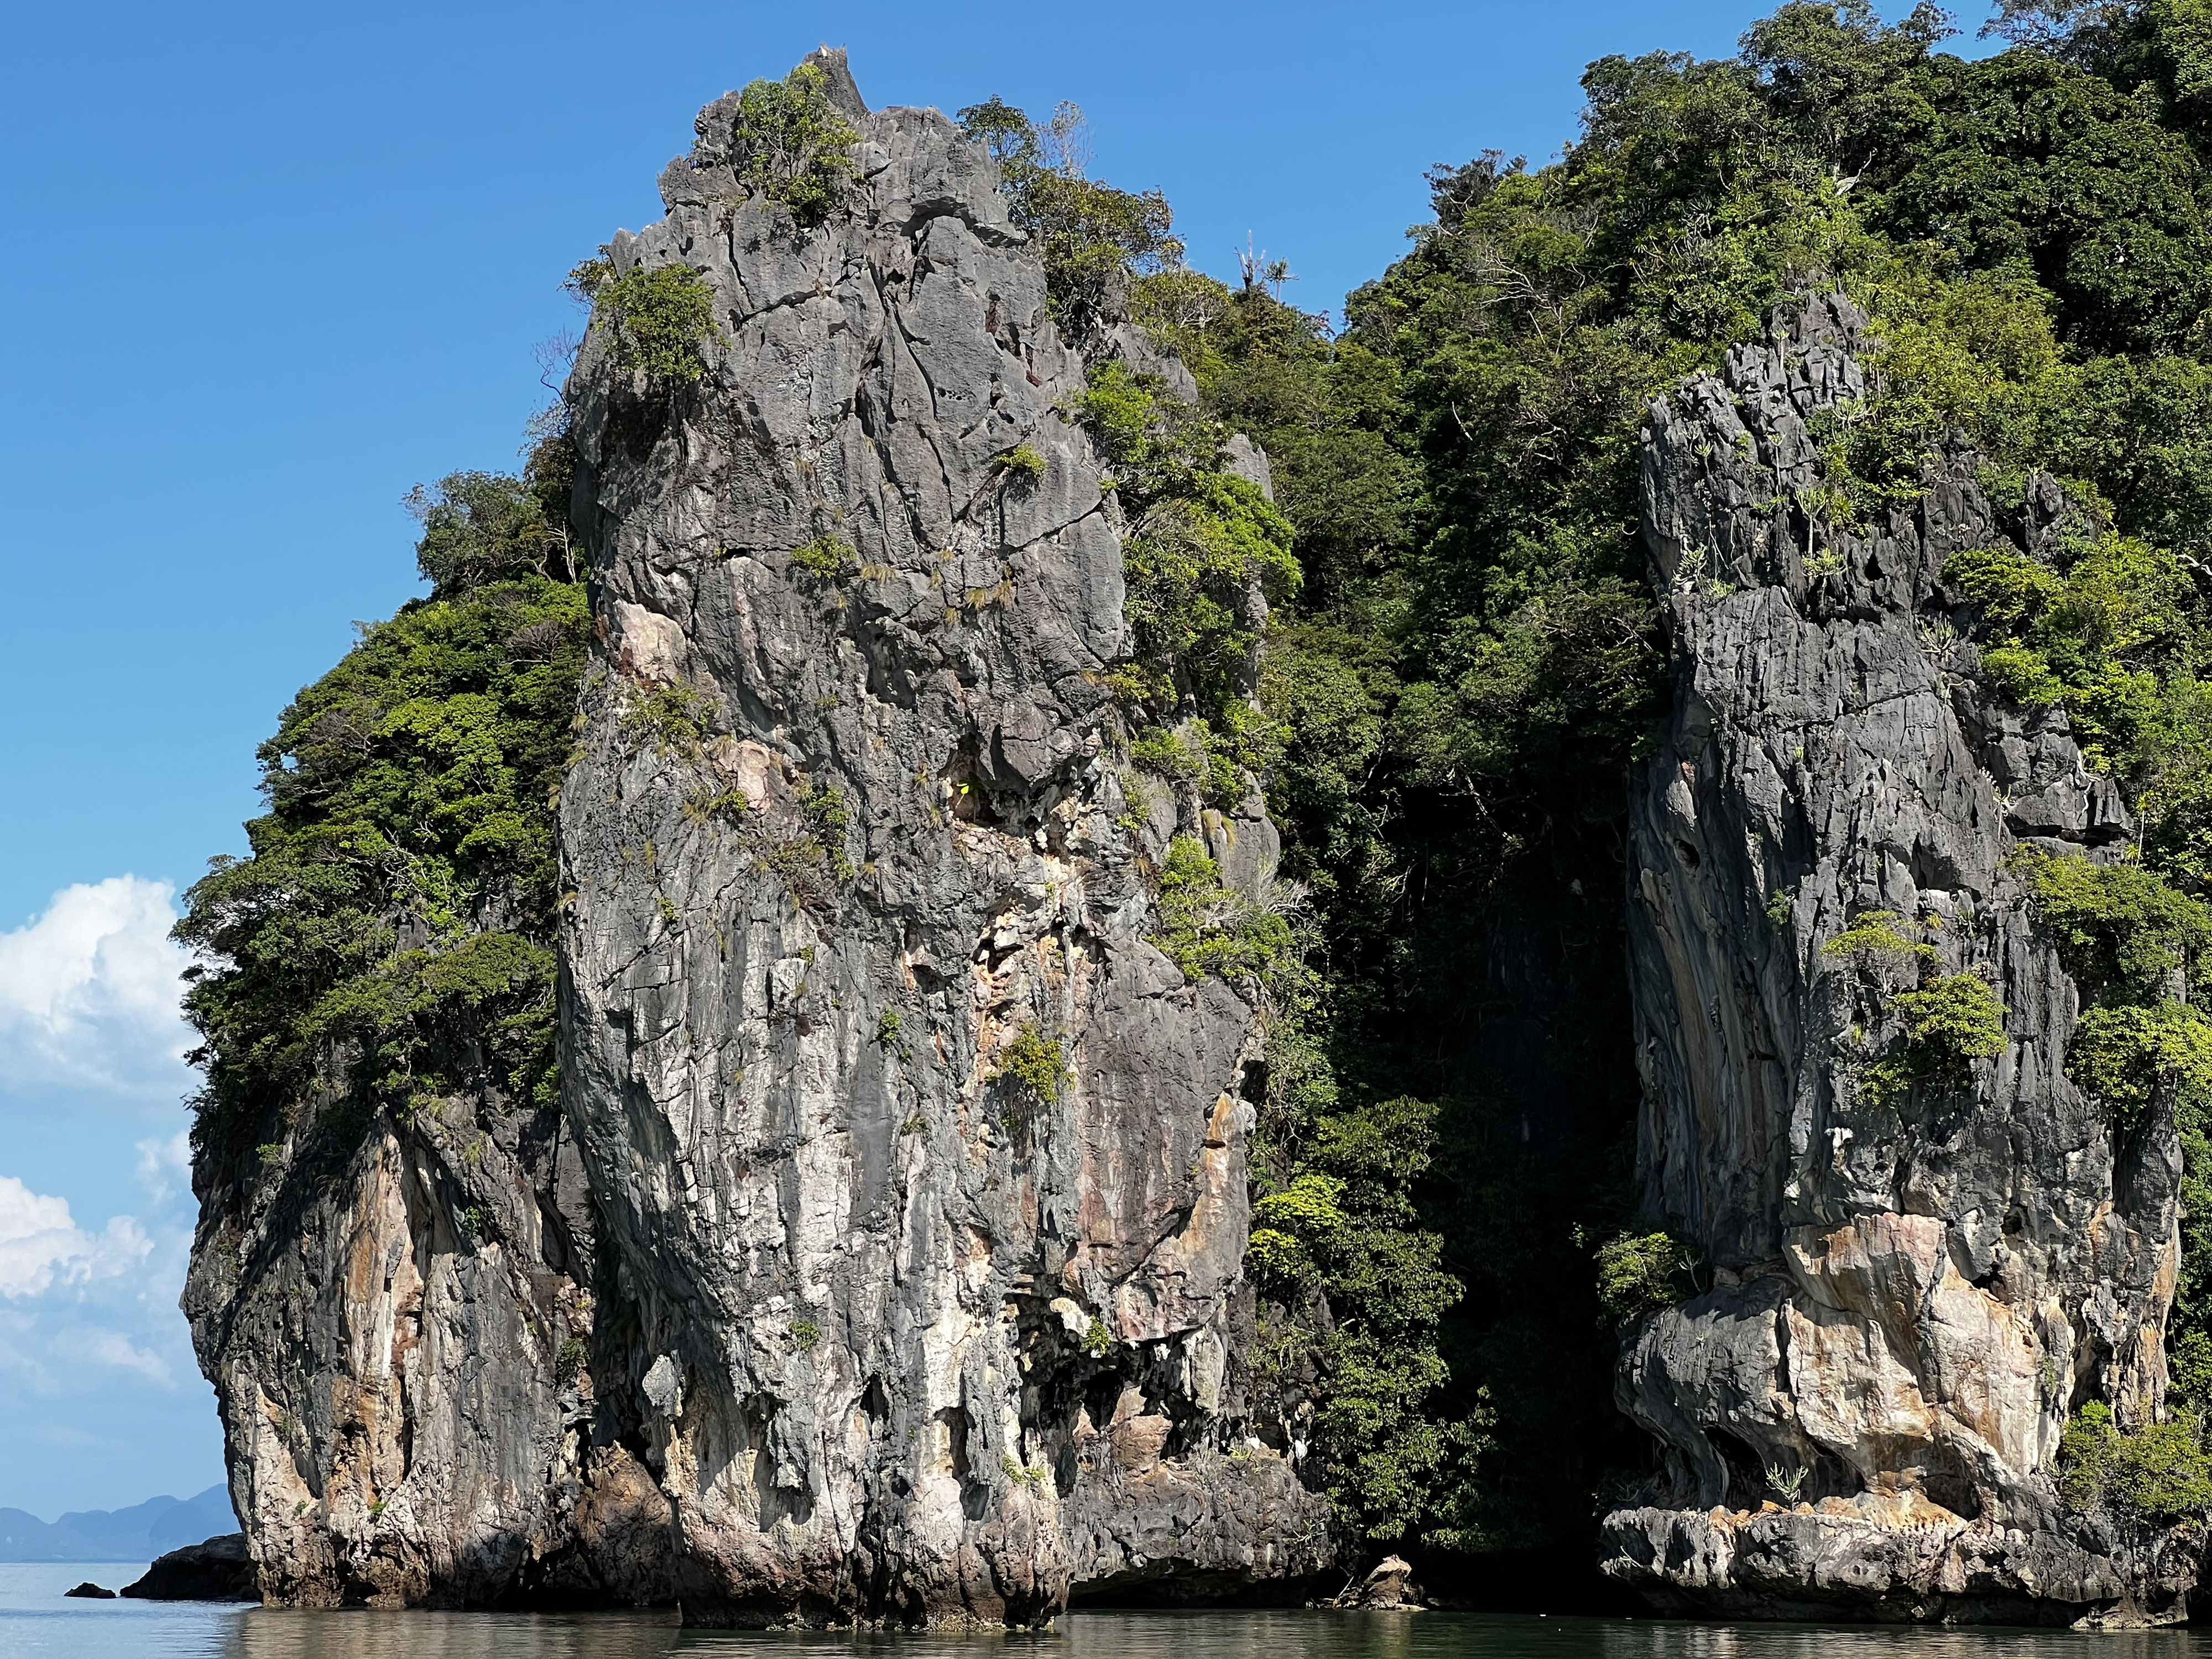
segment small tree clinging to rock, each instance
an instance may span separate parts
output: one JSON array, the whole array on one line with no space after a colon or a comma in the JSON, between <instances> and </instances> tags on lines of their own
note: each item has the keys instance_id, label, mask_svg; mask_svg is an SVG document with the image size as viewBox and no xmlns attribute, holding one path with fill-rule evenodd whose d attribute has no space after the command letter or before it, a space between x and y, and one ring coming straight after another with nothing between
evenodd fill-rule
<instances>
[{"instance_id":1,"label":"small tree clinging to rock","mask_svg":"<svg viewBox=\"0 0 2212 1659\"><path fill-rule=\"evenodd\" d=\"M785 204L800 226L819 226L842 195L860 176L854 152L860 133L830 100L828 75L819 64L810 62L796 65L781 82L758 78L744 88L728 136L728 159L739 184L749 192Z\"/></svg>"}]
</instances>

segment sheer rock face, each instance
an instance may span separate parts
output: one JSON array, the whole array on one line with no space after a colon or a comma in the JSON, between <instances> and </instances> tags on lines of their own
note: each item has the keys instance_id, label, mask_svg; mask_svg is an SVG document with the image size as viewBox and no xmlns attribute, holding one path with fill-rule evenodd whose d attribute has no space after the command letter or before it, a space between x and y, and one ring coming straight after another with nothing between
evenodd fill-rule
<instances>
[{"instance_id":1,"label":"sheer rock face","mask_svg":"<svg viewBox=\"0 0 2212 1659\"><path fill-rule=\"evenodd\" d=\"M1606 1570L1668 1606L1758 1614L2145 1622L2182 1617L2196 1566L2164 1534L2127 1538L2063 1511L2049 1473L2069 1409L2093 1397L2138 1422L2158 1412L2166 1373L2161 1334L2177 1273L2179 1152L2170 1109L2125 1135L2063 1073L2079 999L2005 857L2021 841L2104 856L2131 828L2110 782L2086 770L2060 712L2024 715L1978 684L1960 598L1940 576L1950 553L2011 541L1964 469L1930 477L1921 505L1871 532L1808 544L1794 492L1817 481L1805 420L1864 389L1852 351L1863 320L1844 301L1814 300L1652 410L1644 455L1645 540L1672 629L1677 690L1662 750L1643 770L1631 811L1632 971L1645 1097L1638 1149L1646 1206L1711 1251L1711 1290L1626 1334L1616 1397L1662 1443L1664 1468L1645 1504L1607 1518ZM1940 953L1939 971L1984 974L2005 1006L2006 1051L1956 1089L1926 1084L1885 1103L1865 1086L1865 1064L1902 1040L1891 999L1913 975L1822 952L1853 916L1891 910ZM2022 533L2039 553L2054 505L2039 490Z\"/></svg>"},{"instance_id":2,"label":"sheer rock face","mask_svg":"<svg viewBox=\"0 0 2212 1659\"><path fill-rule=\"evenodd\" d=\"M276 1171L232 1169L204 1151L195 1170L203 1212L184 1300L202 1368L216 1386L232 1489L263 1596L272 1605L498 1605L549 1599L652 1600L666 1595L666 1505L617 1448L590 1446L591 1382L580 1364L591 1323L592 1207L560 1114L486 1096L424 1105L405 1126L380 1124L364 1138L343 1102L308 1102Z\"/></svg>"},{"instance_id":3,"label":"sheer rock face","mask_svg":"<svg viewBox=\"0 0 2212 1659\"><path fill-rule=\"evenodd\" d=\"M204 1151L194 1172L203 1212L185 1304L223 1415L233 1493L263 1595L274 1605L541 1606L680 1602L692 1620L1037 1620L1090 1587L1164 1579L1172 1595L1295 1588L1330 1559L1323 1507L1282 1458L1247 1441L1245 1081L1257 1049L1254 1012L1218 981L1193 985L1154 947L1148 869L1177 830L1204 836L1233 879L1257 883L1277 847L1263 811L1125 799L1102 744L1104 669L1123 650L1120 529L1087 443L1058 410L1083 372L1045 319L1041 267L1005 216L992 163L933 112L866 112L836 53L822 60L863 135L864 185L818 229L739 194L719 155L734 98L708 108L696 157L667 170L668 219L612 250L617 264L685 262L714 284L720 333L703 384L672 389L617 370L595 333L572 387L600 645L562 807L563 1107L471 1095L419 1106L404 1122L311 1098L273 1161ZM1032 1091L997 1077L1007 1043L1027 1030L1070 1073ZM1176 376L1124 325L1085 343ZM1038 477L1000 459L1024 441L1045 464Z\"/></svg>"},{"instance_id":4,"label":"sheer rock face","mask_svg":"<svg viewBox=\"0 0 2212 1659\"><path fill-rule=\"evenodd\" d=\"M1255 1011L1218 981L1194 983L1147 941L1155 905L1146 878L1179 810L1127 800L1106 748L1104 672L1124 651L1120 528L1089 443L1062 412L1084 370L1046 319L1042 266L1005 215L993 163L934 111L866 112L836 52L820 58L860 135L861 184L819 228L737 189L724 158L734 95L702 113L699 148L662 175L666 218L610 250L617 269L681 263L706 277L722 335L696 386L651 381L621 367L595 330L570 385L600 643L560 811L567 913L566 1105L602 1217L592 1370L604 1443L632 1447L673 1506L677 1590L689 1620L1035 1621L1052 1616L1077 1583L1179 1572L1247 1584L1315 1572L1328 1559L1320 1504L1276 1455L1246 1443L1246 1083L1257 1054ZM1274 833L1258 809L1197 829L1248 869L1271 862ZM1067 1068L1026 1087L1004 1068L1042 1042ZM1036 477L1006 459L1023 444L1043 464Z\"/></svg>"}]
</instances>

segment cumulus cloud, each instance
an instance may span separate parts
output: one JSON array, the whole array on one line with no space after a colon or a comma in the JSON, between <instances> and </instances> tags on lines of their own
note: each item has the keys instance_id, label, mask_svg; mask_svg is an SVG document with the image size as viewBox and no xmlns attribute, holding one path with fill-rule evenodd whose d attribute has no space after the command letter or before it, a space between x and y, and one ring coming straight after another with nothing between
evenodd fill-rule
<instances>
[{"instance_id":1,"label":"cumulus cloud","mask_svg":"<svg viewBox=\"0 0 2212 1659\"><path fill-rule=\"evenodd\" d=\"M0 1297L13 1298L40 1295L58 1282L68 1284L117 1277L142 1264L155 1248L152 1241L131 1216L117 1216L97 1235L76 1225L65 1199L33 1193L18 1178L0 1176Z\"/></svg>"},{"instance_id":2,"label":"cumulus cloud","mask_svg":"<svg viewBox=\"0 0 2212 1659\"><path fill-rule=\"evenodd\" d=\"M191 1043L179 1012L180 975L191 955L167 937L176 915L173 885L125 875L65 888L31 921L0 936L0 1072L11 1084L58 1084L144 1096L174 1095L190 1079L181 1058Z\"/></svg>"}]
</instances>

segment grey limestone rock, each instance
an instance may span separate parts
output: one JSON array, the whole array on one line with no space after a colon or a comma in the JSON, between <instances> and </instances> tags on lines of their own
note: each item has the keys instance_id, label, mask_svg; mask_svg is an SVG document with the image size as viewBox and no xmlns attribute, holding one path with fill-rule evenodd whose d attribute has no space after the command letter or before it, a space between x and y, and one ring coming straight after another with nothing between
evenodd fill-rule
<instances>
[{"instance_id":1,"label":"grey limestone rock","mask_svg":"<svg viewBox=\"0 0 2212 1659\"><path fill-rule=\"evenodd\" d=\"M2169 1106L2126 1135L2063 1071L2080 1000L2006 859L2020 842L2104 857L2132 832L2117 791L2084 766L2062 714L2016 710L1978 680L1969 610L1941 577L1954 550L2024 542L2040 553L2056 492L2039 483L2024 526L2001 524L1964 463L1929 469L1923 501L1863 534L1814 534L1795 493L1818 478L1808 420L1865 390L1855 348L1863 320L1845 301L1817 296L1777 313L1765 338L1654 405L1644 439L1644 538L1672 635L1676 697L1662 747L1635 783L1630 860L1631 966L1644 1096L1638 1153L1645 1204L1711 1251L1711 1290L1625 1334L1616 1398L1664 1447L1664 1468L1641 1504L1607 1518L1605 1571L1668 1607L1781 1616L2166 1622L2185 1613L2195 1557L2165 1533L2121 1536L2063 1510L2051 1470L2069 1409L2095 1397L2137 1422L2159 1413L2166 1374L2162 1334L2178 1266L2178 1142ZM1822 951L1857 914L1877 908L1919 924L1944 973L1981 973L2005 1007L2006 1049L1962 1088L1867 1089L1866 1066L1901 1034L1879 969Z\"/></svg>"},{"instance_id":2,"label":"grey limestone rock","mask_svg":"<svg viewBox=\"0 0 2212 1659\"><path fill-rule=\"evenodd\" d=\"M419 1109L410 1122L319 1138L318 1112L305 1115L276 1182L240 1181L216 1159L203 1158L197 1174L204 1210L184 1300L201 1364L217 1389L233 1497L264 1596L271 1605L501 1605L546 1597L622 1602L666 1600L667 1505L617 1444L592 1444L594 1403L584 1355L592 1325L592 1203L557 1108L520 1109L497 1097L462 1097Z\"/></svg>"},{"instance_id":3,"label":"grey limestone rock","mask_svg":"<svg viewBox=\"0 0 2212 1659\"><path fill-rule=\"evenodd\" d=\"M738 191L726 152L733 98L708 106L695 150L662 174L667 217L609 247L617 267L681 261L712 285L718 332L701 385L654 384L620 368L595 331L569 387L599 644L560 802L562 1104L468 1094L356 1121L347 1102L306 1100L268 1170L201 1159L203 1217L185 1304L225 1422L232 1488L259 1590L274 1605L680 1604L693 1622L1041 1622L1080 1587L1164 1583L1193 1595L1300 1585L1333 1558L1324 1501L1257 1437L1267 1407L1248 1397L1246 1085L1259 1048L1256 1011L1220 981L1192 982L1152 944L1154 867L1176 832L1204 836L1235 884L1258 893L1279 847L1261 802L1203 814L1195 799L1124 799L1103 674L1125 650L1120 523L1089 443L1066 413L1085 366L1046 319L1042 264L1006 216L991 160L934 111L866 112L838 53L823 54L834 97L860 128L863 181L819 228ZM1103 325L1087 348L1181 376L1126 325ZM1243 442L1229 460L1263 482L1266 458Z\"/></svg>"},{"instance_id":4,"label":"grey limestone rock","mask_svg":"<svg viewBox=\"0 0 2212 1659\"><path fill-rule=\"evenodd\" d=\"M601 331L586 342L570 388L599 641L559 819L567 907L566 1108L600 1218L592 1371L605 1437L635 1451L674 1515L674 1590L692 1622L1041 1622L1084 1583L1176 1575L1196 1585L1298 1580L1330 1559L1322 1502L1244 1428L1247 1073L1257 1057L1256 1011L1220 981L1192 982L1147 939L1164 833L1206 833L1249 884L1272 866L1273 832L1259 805L1208 825L1184 802L1156 824L1122 795L1103 674L1125 651L1120 525L1088 440L1066 414L1085 366L1046 317L1042 267L1006 215L989 157L933 110L866 111L835 52L820 58L860 132L861 179L846 206L810 229L771 200L739 198L725 156L729 100L701 114L698 148L661 177L666 217L610 247L616 265L684 264L711 286L720 338L697 386L652 382L617 364ZM1005 1069L1042 1043L1066 1070L1032 1089ZM1024 444L1043 463L1036 477L1005 459Z\"/></svg>"}]
</instances>

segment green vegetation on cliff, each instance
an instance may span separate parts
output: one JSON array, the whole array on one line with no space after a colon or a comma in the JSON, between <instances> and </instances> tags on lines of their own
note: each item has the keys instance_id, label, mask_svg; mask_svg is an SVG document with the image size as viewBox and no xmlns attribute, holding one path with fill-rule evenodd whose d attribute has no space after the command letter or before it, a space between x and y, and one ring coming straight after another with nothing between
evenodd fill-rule
<instances>
[{"instance_id":1,"label":"green vegetation on cliff","mask_svg":"<svg viewBox=\"0 0 2212 1659\"><path fill-rule=\"evenodd\" d=\"M1502 1546L1578 1534L1607 1469L1640 1468L1645 1454L1610 1404L1611 1311L1683 1295L1628 1191L1638 1082L1628 1049L1620 852L1626 769L1662 712L1662 652L1636 532L1638 431L1650 398L1759 331L1768 309L1807 280L1838 281L1875 318L1879 395L1816 434L1827 479L1800 504L1816 525L1851 526L1917 497L1922 462L1948 445L1975 447L1999 511L2019 514L2038 473L2057 478L2069 503L2057 568L1996 553L1960 554L1947 575L1985 617L1984 678L2024 707L2061 705L2091 762L2117 779L2143 819L2142 862L2113 867L2089 915L2039 882L2045 915L2109 960L2069 1063L2075 1078L2130 1119L2172 1082L2190 1164L2179 1383L2212 1374L2212 1188L2198 1012L2150 979L2201 924L2212 861L2212 717L2197 678L2212 640L2198 570L2212 517L2211 14L2197 0L2059 8L2008 5L2012 47L1972 63L1944 52L1948 20L1928 4L1891 26L1850 1L1784 5L1717 62L1661 52L1593 64L1581 138L1540 170L1493 152L1430 173L1435 216L1391 270L1347 298L1340 331L1279 299L1279 270L1224 285L1161 256L1134 270L1131 313L1198 376L1203 414L1264 446L1303 580L1268 622L1255 760L1287 843L1283 873L1310 894L1287 1062L1299 1085L1268 1119L1254 1266L1288 1310L1317 1291L1358 1313L1363 1289L1325 1267L1327 1240L1431 1238L1463 1295L1412 1293L1413 1322L1372 1316L1401 1343L1398 1391L1385 1408L1322 1409L1320 1445L1339 1468L1424 1443L1419 1482L1338 1482L1350 1519L1376 1535ZM1959 1072L2002 1042L1996 997L1972 975L1912 981L1896 988L1911 1030L1895 1083ZM1407 1210L1355 1215L1323 1151L1322 1125L1396 1115ZM1358 1393L1357 1369L1319 1358L1316 1396Z\"/></svg>"},{"instance_id":2,"label":"green vegetation on cliff","mask_svg":"<svg viewBox=\"0 0 2212 1659\"><path fill-rule=\"evenodd\" d=\"M1624 780L1664 711L1663 643L1637 535L1639 431L1652 398L1760 332L1770 308L1809 282L1839 283L1874 319L1875 396L1816 428L1824 479L1796 503L1818 535L1911 503L1932 455L1970 456L2001 515L2062 502L2051 562L1993 548L1956 553L1943 576L1973 616L1982 678L2025 712L2055 708L2141 818L2140 846L2116 864L2026 854L2014 867L2086 999L2068 1070L2126 1133L2170 1108L2185 1155L2184 1263L2170 1345L2187 1417L2143 1440L2084 1410L2063 1454L2075 1502L2162 1515L2203 1503L2194 1425L2212 1413L2212 1034L2193 988L2212 934L2212 8L2201 0L2002 9L2015 44L1975 63L1944 52L1946 20L1925 3L1893 25L1850 0L1784 5L1721 61L1660 52L1592 64L1580 137L1545 167L1491 153L1429 173L1433 212L1401 260L1346 299L1340 330L1284 301L1279 267L1227 285L1187 268L1165 200L1086 178L1072 106L1042 126L995 99L960 116L1000 161L1013 216L1037 241L1056 325L1089 344L1127 316L1193 371L1195 407L1127 357L1101 357L1070 410L1109 459L1126 539L1132 653L1114 676L1130 774L1233 811L1257 780L1286 842L1279 884L1262 903L1231 891L1200 842L1167 849L1155 942L1194 979L1215 974L1263 996L1269 1028L1249 1266L1263 1295L1258 1376L1306 1425L1345 1525L1373 1540L1489 1548L1577 1539L1597 1492L1649 1455L1611 1401L1617 1328L1711 1283L1694 1249L1634 1206L1636 1074L1625 975ZM396 1113L451 1091L537 1099L551 1085L550 811L586 638L557 441L520 481L458 474L423 502L422 571L434 585L297 700L264 752L270 811L250 827L252 854L210 872L179 933L219 961L188 998L210 1073L197 1133L232 1157L283 1144L304 1102ZM1873 1086L1958 1078L2003 1046L1996 995L1973 975L1920 977L1929 953L1898 917L1868 912L1831 946L1886 975L1909 1039ZM799 74L746 91L746 185L815 217L851 182L840 120ZM698 379L714 319L698 280L587 263L574 276L625 361L665 381ZM1067 1076L1054 1037L1024 1027L1000 1051L1007 1092L1048 1104ZM792 554L812 580L841 580L851 550L827 538ZM1238 472L1227 441L1242 431L1267 452L1273 499ZM1030 482L1041 458L1015 449L1005 477Z\"/></svg>"},{"instance_id":3,"label":"green vegetation on cliff","mask_svg":"<svg viewBox=\"0 0 2212 1659\"><path fill-rule=\"evenodd\" d=\"M743 90L729 136L730 164L744 189L787 206L800 225L818 224L860 175L854 152L860 135L830 100L827 72L817 64L803 62L780 81L755 80Z\"/></svg>"},{"instance_id":4,"label":"green vegetation on cliff","mask_svg":"<svg viewBox=\"0 0 2212 1659\"><path fill-rule=\"evenodd\" d=\"M555 867L550 797L564 760L589 623L582 587L573 580L566 525L570 465L564 439L540 446L524 479L462 472L410 499L424 526L417 556L434 592L373 626L337 667L299 695L260 753L269 811L246 825L250 855L218 860L191 891L177 936L214 958L185 999L208 1080L197 1103L195 1141L223 1159L258 1146L343 1158L370 1113L410 1116L419 1103L459 1093L532 1109L554 1103Z\"/></svg>"}]
</instances>

